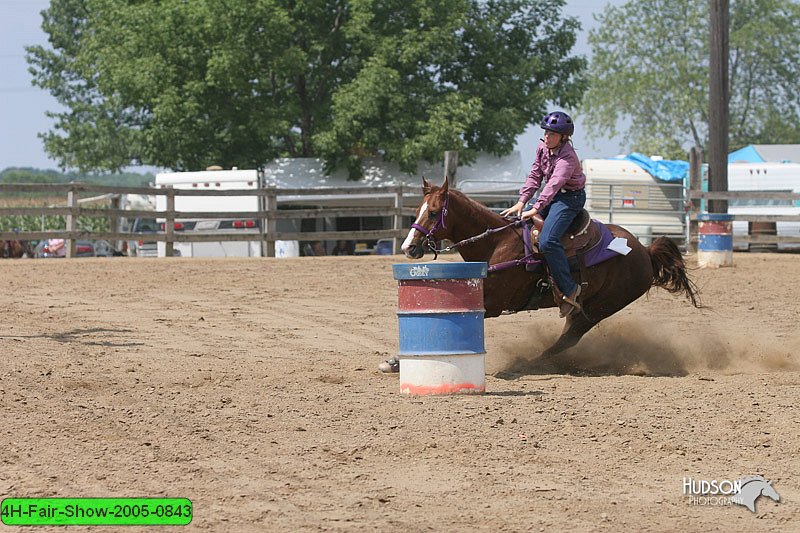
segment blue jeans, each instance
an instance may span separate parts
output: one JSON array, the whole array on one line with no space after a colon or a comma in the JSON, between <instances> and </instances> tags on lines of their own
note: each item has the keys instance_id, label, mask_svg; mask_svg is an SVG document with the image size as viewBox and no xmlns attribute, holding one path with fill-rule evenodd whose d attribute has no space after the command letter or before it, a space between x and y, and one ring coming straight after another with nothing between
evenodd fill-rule
<instances>
[{"instance_id":1,"label":"blue jeans","mask_svg":"<svg viewBox=\"0 0 800 533\"><path fill-rule=\"evenodd\" d=\"M570 296L578 286L571 276L564 249L560 241L572 222L584 207L586 199L585 189L557 193L552 202L542 210L541 214L545 220L539 240L539 249L544 256L552 276L560 291L565 295Z\"/></svg>"}]
</instances>

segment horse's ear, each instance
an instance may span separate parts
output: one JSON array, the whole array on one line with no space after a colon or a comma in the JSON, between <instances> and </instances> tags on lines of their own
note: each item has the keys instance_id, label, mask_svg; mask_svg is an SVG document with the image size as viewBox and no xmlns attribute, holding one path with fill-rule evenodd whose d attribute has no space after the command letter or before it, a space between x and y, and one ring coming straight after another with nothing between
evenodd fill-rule
<instances>
[{"instance_id":1,"label":"horse's ear","mask_svg":"<svg viewBox=\"0 0 800 533\"><path fill-rule=\"evenodd\" d=\"M424 195L428 195L430 193L431 189L431 185L423 175L422 179L423 183L423 193Z\"/></svg>"},{"instance_id":2,"label":"horse's ear","mask_svg":"<svg viewBox=\"0 0 800 533\"><path fill-rule=\"evenodd\" d=\"M447 176L446 175L442 186L441 187L441 192L443 193L447 193L449 189L449 181Z\"/></svg>"}]
</instances>

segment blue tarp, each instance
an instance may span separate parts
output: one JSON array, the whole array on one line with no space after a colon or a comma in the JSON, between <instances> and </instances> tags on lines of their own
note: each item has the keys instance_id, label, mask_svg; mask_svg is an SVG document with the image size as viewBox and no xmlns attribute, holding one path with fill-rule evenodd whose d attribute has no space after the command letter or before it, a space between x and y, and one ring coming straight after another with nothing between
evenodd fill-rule
<instances>
[{"instance_id":1,"label":"blue tarp","mask_svg":"<svg viewBox=\"0 0 800 533\"><path fill-rule=\"evenodd\" d=\"M763 158L751 144L733 152L728 155L728 163L740 162L757 163L766 162Z\"/></svg>"},{"instance_id":2,"label":"blue tarp","mask_svg":"<svg viewBox=\"0 0 800 533\"><path fill-rule=\"evenodd\" d=\"M671 182L684 181L688 174L689 164L687 161L675 160L654 160L640 153L633 153L626 156L622 159L630 161L638 165L654 177L662 181Z\"/></svg>"}]
</instances>

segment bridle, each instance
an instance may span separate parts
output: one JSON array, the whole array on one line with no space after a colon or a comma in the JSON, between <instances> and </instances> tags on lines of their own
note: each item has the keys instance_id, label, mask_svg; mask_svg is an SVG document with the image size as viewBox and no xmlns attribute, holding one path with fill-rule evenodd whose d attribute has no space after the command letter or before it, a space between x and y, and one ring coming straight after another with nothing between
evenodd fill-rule
<instances>
[{"instance_id":1,"label":"bridle","mask_svg":"<svg viewBox=\"0 0 800 533\"><path fill-rule=\"evenodd\" d=\"M423 242L434 254L434 260L438 259L438 254L449 252L456 249L461 246L470 244L487 237L495 233L514 227L522 226L524 222L520 219L515 220L503 226L496 228L489 228L485 232L463 240L446 247L440 249L436 247L436 242L433 236L439 229L446 229L445 216L447 215L449 202L449 192L446 191L443 205L440 211L436 222L433 227L429 230L416 223L411 224L411 228L421 232L425 236ZM489 271L492 272L509 268L520 265L540 263L541 261L533 258L533 253L520 259L513 260L489 266Z\"/></svg>"},{"instance_id":2,"label":"bridle","mask_svg":"<svg viewBox=\"0 0 800 533\"><path fill-rule=\"evenodd\" d=\"M432 228L429 230L418 224L416 222L411 224L411 228L421 232L424 236L424 244L430 248L434 253L434 261L438 257L438 253L448 251L454 247L448 247L444 249L437 249L435 245L435 240L433 236L439 229L446 229L445 217L447 215L449 203L449 192L445 192L443 205L439 212L438 218Z\"/></svg>"}]
</instances>

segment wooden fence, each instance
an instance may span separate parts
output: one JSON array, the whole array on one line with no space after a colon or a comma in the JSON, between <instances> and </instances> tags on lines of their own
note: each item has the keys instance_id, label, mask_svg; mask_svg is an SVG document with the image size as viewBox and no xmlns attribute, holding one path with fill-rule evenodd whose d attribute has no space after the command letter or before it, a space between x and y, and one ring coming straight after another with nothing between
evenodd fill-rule
<instances>
[{"instance_id":1,"label":"wooden fence","mask_svg":"<svg viewBox=\"0 0 800 533\"><path fill-rule=\"evenodd\" d=\"M747 235L736 235L734 240L756 245L800 244L800 232L796 235L777 235L777 223L788 222L800 222L800 214L787 215L765 214L732 214L733 222L741 221L750 223L750 227L759 229L749 231ZM696 226L702 200L756 200L767 201L771 200L788 201L795 203L800 200L800 193L791 193L783 191L742 191L708 192L696 190L689 190L691 205L690 219L692 224L691 237L692 242L696 245L697 241L697 233Z\"/></svg>"},{"instance_id":2,"label":"wooden fence","mask_svg":"<svg viewBox=\"0 0 800 533\"><path fill-rule=\"evenodd\" d=\"M172 255L175 242L261 241L263 255L275 257L275 240L313 241L393 239L393 252L399 254L399 245L408 230L403 223L404 216L414 216L420 189L397 186L305 189L301 188L285 189L270 188L241 190L188 190L171 188L123 187L72 183L68 184L0 184L0 194L26 192L66 195L66 205L46 207L0 207L0 216L65 216L66 229L47 231L0 231L0 240L37 240L53 238L67 239L67 257L75 255L75 241L81 239L118 241L141 240L166 242L166 255ZM392 229L346 231L277 232L277 221L287 219L307 219L369 216L392 217ZM257 196L263 198L258 211L203 212L199 211L175 211L176 196ZM704 192L691 188L688 192L691 242L697 243L696 223L701 200L800 200L800 194L775 191ZM261 221L258 231L253 233L231 232L175 232L174 225L175 219L257 219ZM163 195L166 199L166 209L162 211L119 209L119 197L126 194ZM154 217L165 220L164 231L156 233L123 232L119 230L121 218ZM800 235L780 236L772 232L737 236L735 240L755 244L800 243ZM732 220L766 224L800 221L800 215L734 214ZM294 204L302 203L296 198L311 197L305 205L326 205L329 199L338 198L339 203L351 204L346 207L325 207L290 209L278 209L282 198L294 197ZM77 228L77 219L82 216L99 217L109 220L109 231L88 231ZM87 207L78 198L87 193L110 195L112 202L109 208ZM374 200L380 197L387 205L367 207L351 207L365 202L364 198ZM348 203L341 200L360 195ZM414 199L408 208L409 197Z\"/></svg>"},{"instance_id":3,"label":"wooden fence","mask_svg":"<svg viewBox=\"0 0 800 533\"><path fill-rule=\"evenodd\" d=\"M401 240L408 231L403 225L403 216L415 216L415 207L404 207L404 196L417 194L418 188L410 189L399 186L302 189L282 189L272 188L237 190L187 190L168 187L161 188L104 186L80 183L64 184L0 184L0 197L5 193L32 192L55 194L66 194L66 205L46 207L0 207L0 216L66 216L66 229L50 231L0 231L0 240L37 240L53 238L67 239L67 257L75 255L75 239L120 241L135 240L162 241L166 243L166 256L172 256L175 242L261 241L264 255L274 257L276 240L314 241L321 240L365 240L394 239L393 251L398 254ZM368 216L392 217L392 228L379 230L297 232L277 232L277 220L337 217L364 217ZM258 211L211 212L207 211L175 211L175 196L256 196L262 198ZM261 221L259 231L255 233L232 232L186 233L174 231L175 219L257 219ZM314 196L307 204L326 204L325 198L347 198L356 195L381 198L391 206L360 207L322 207L307 209L279 209L280 198ZM166 196L166 209L162 211L119 209L119 197L126 194ZM119 232L119 219L123 218L150 217L165 219L164 231L157 233ZM81 193L109 194L117 200L108 208L86 207L78 200ZM110 231L87 231L77 228L77 219L82 216L108 218Z\"/></svg>"}]
</instances>

